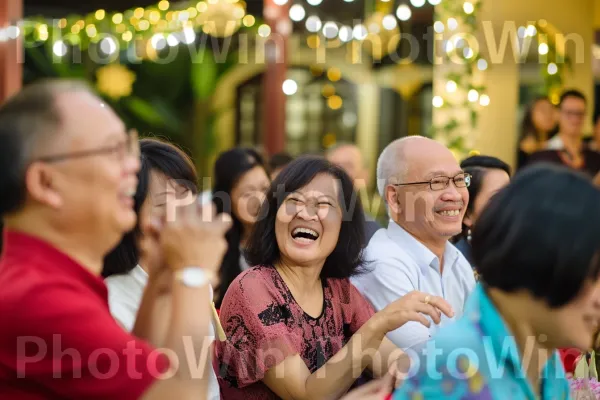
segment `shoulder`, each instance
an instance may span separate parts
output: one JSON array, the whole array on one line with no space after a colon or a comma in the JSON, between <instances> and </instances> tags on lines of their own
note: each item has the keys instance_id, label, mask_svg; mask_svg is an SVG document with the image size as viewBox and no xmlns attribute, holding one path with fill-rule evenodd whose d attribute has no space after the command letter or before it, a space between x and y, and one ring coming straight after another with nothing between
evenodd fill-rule
<instances>
[{"instance_id":1,"label":"shoulder","mask_svg":"<svg viewBox=\"0 0 600 400\"><path fill-rule=\"evenodd\" d=\"M327 284L331 289L333 296L339 301L344 304L350 304L357 295L361 296L357 289L349 279L330 278L326 280Z\"/></svg>"},{"instance_id":2,"label":"shoulder","mask_svg":"<svg viewBox=\"0 0 600 400\"><path fill-rule=\"evenodd\" d=\"M229 290L239 291L243 293L248 291L269 289L273 288L276 279L278 274L274 267L265 265L259 265L246 270L237 276L231 284Z\"/></svg>"},{"instance_id":3,"label":"shoulder","mask_svg":"<svg viewBox=\"0 0 600 400\"><path fill-rule=\"evenodd\" d=\"M365 255L365 259L368 265L367 269L367 273L372 272L382 272L384 269L399 270L412 273L417 271L418 265L414 262L406 251L389 237L386 229L380 229L373 237L366 248Z\"/></svg>"},{"instance_id":4,"label":"shoulder","mask_svg":"<svg viewBox=\"0 0 600 400\"><path fill-rule=\"evenodd\" d=\"M220 311L225 314L229 310L240 308L250 308L254 310L262 308L274 302L284 302L283 295L285 288L277 271L271 266L262 265L253 267L243 272L232 282L224 296Z\"/></svg>"}]
</instances>

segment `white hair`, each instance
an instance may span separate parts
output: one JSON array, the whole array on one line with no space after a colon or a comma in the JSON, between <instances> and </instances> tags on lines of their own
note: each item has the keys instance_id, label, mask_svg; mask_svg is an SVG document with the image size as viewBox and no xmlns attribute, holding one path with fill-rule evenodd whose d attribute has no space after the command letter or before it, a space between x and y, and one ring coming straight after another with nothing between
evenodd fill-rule
<instances>
[{"instance_id":1,"label":"white hair","mask_svg":"<svg viewBox=\"0 0 600 400\"><path fill-rule=\"evenodd\" d=\"M399 183L405 178L408 171L408 166L406 160L404 149L405 146L409 141L427 139L426 137L416 136L409 136L395 140L386 146L379 157L377 164L377 189L382 199L387 202L385 196L385 190L388 184L393 183Z\"/></svg>"}]
</instances>

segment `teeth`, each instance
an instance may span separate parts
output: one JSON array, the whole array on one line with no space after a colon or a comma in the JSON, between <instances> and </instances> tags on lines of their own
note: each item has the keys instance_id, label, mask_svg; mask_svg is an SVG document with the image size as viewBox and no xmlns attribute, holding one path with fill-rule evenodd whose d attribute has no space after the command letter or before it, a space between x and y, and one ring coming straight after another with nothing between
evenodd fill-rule
<instances>
[{"instance_id":1,"label":"teeth","mask_svg":"<svg viewBox=\"0 0 600 400\"><path fill-rule=\"evenodd\" d=\"M443 211L439 212L441 215L448 216L458 216L460 214L460 210L451 210L447 211Z\"/></svg>"},{"instance_id":2,"label":"teeth","mask_svg":"<svg viewBox=\"0 0 600 400\"><path fill-rule=\"evenodd\" d=\"M316 238L320 237L319 236L317 232L313 230L305 228L300 228L300 227L293 230L292 235L295 235L299 233L305 233L310 235Z\"/></svg>"}]
</instances>

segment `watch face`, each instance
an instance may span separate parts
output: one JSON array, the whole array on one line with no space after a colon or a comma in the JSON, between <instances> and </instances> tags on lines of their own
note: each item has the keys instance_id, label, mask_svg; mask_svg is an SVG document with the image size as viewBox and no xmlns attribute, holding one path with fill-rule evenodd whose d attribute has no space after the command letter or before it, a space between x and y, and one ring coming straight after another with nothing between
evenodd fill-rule
<instances>
[{"instance_id":1,"label":"watch face","mask_svg":"<svg viewBox=\"0 0 600 400\"><path fill-rule=\"evenodd\" d=\"M183 271L182 279L185 285L193 287L198 287L206 284L207 280L206 274L203 269L199 268L188 268Z\"/></svg>"}]
</instances>

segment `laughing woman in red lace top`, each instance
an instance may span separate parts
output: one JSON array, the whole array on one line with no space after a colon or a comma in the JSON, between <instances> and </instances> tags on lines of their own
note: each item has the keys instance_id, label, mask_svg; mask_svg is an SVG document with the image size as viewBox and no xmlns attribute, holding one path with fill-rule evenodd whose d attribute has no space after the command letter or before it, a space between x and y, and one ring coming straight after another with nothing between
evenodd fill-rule
<instances>
[{"instance_id":1,"label":"laughing woman in red lace top","mask_svg":"<svg viewBox=\"0 0 600 400\"><path fill-rule=\"evenodd\" d=\"M288 165L272 184L247 247L248 264L257 266L242 273L230 286L223 300L220 317L228 340L216 346L221 387L223 399L337 399L347 392L366 367L377 377L384 375L390 363L402 355L401 351L385 338L386 333L396 329L408 321L417 321L427 325L439 322L441 313L452 315L452 309L443 299L413 291L377 314L347 279L363 268L364 220L362 208L348 176L340 169L320 157L303 157Z\"/></svg>"}]
</instances>

